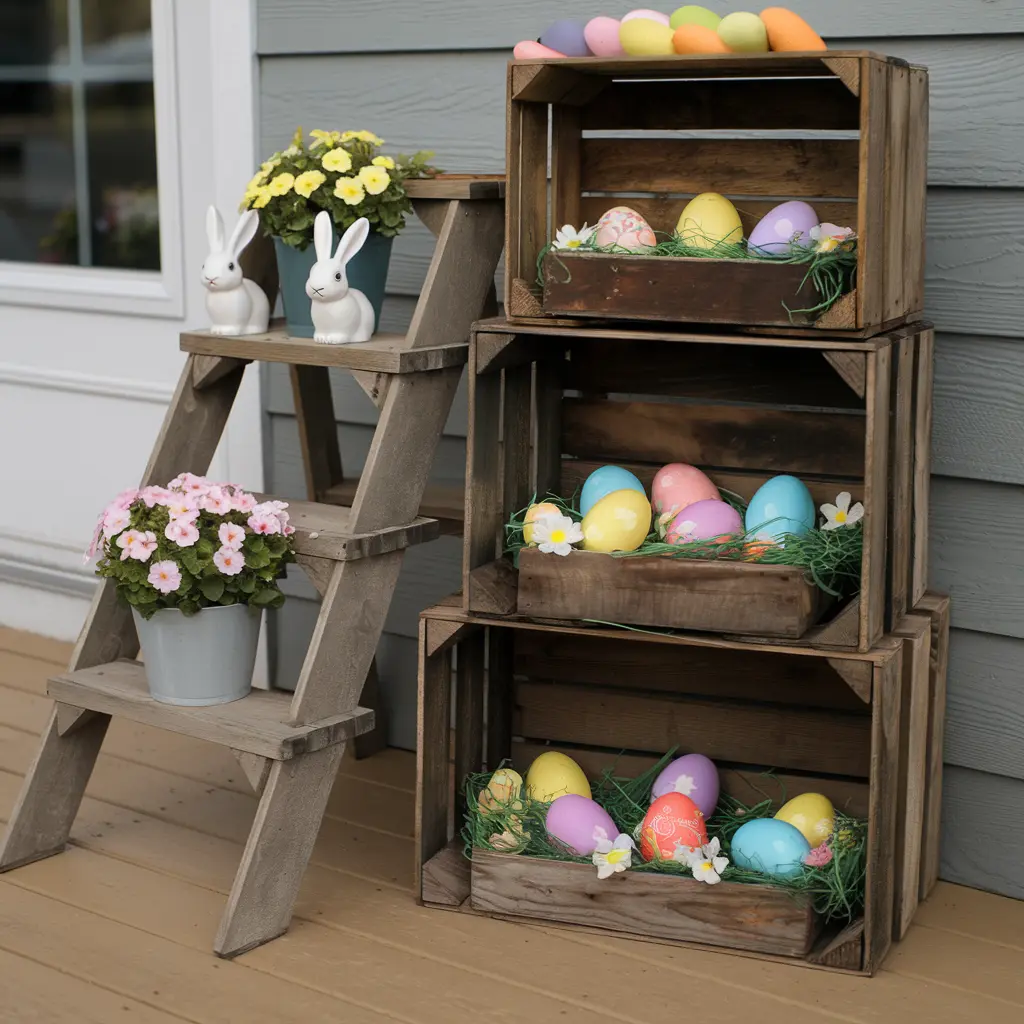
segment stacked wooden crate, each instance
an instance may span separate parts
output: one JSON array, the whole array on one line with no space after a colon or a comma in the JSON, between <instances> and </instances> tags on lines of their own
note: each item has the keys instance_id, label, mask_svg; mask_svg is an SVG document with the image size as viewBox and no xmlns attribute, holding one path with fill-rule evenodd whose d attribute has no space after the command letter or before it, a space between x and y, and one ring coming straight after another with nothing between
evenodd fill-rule
<instances>
[{"instance_id":1,"label":"stacked wooden crate","mask_svg":"<svg viewBox=\"0 0 1024 1024\"><path fill-rule=\"evenodd\" d=\"M513 62L509 67L506 318L480 322L472 332L463 592L459 601L424 612L421 631L418 857L421 899L427 904L615 930L652 939L696 943L872 974L936 880L948 600L927 592L928 494L933 333L921 319L927 72L871 53L818 55ZM774 768L779 792L817 790L869 824L865 913L842 930L826 929L787 895L736 883L711 891L665 876L631 875L627 884L601 888L578 865L548 861L541 879L532 860L480 850L463 858L448 753L452 653L455 657L455 782L510 757L523 769L540 749L562 749L592 772L616 759L621 772L642 771L673 746L705 753L723 766L723 791L743 799L764 791L763 768ZM514 565L504 554L506 521L538 494L571 495L593 469L608 462L627 467L648 487L659 465L689 462L747 501L774 474L803 478L818 505L846 489L866 506L860 592L831 604L798 570L748 561L703 561L576 552L560 559L525 548ZM713 190L733 194L744 216L790 198L808 198L827 220L858 226L857 286L818 319L786 316L802 286L789 266L758 261L544 253L555 229L624 202L650 218L683 205L686 195ZM672 636L618 627L671 627Z\"/></svg>"}]
</instances>

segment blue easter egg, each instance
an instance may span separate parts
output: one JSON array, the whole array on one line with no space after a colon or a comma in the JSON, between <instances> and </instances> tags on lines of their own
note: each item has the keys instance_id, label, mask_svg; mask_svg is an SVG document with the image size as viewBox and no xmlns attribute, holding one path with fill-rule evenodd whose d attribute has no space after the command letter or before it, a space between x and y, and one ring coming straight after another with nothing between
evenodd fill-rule
<instances>
[{"instance_id":1,"label":"blue easter egg","mask_svg":"<svg viewBox=\"0 0 1024 1024\"><path fill-rule=\"evenodd\" d=\"M785 533L803 534L814 528L816 521L816 512L813 499L807 487L798 479L792 476L781 475L769 479L754 495L750 501L745 515L745 527L748 534L760 540L776 540Z\"/></svg>"},{"instance_id":2,"label":"blue easter egg","mask_svg":"<svg viewBox=\"0 0 1024 1024\"><path fill-rule=\"evenodd\" d=\"M635 490L646 495L646 491L638 478L632 473L618 466L606 465L594 470L585 481L580 496L580 512L584 517L596 503L609 494L621 490Z\"/></svg>"},{"instance_id":3,"label":"blue easter egg","mask_svg":"<svg viewBox=\"0 0 1024 1024\"><path fill-rule=\"evenodd\" d=\"M731 842L731 859L734 866L776 877L791 877L801 873L803 859L811 848L807 840L797 828L787 822L772 818L749 820L737 830Z\"/></svg>"},{"instance_id":4,"label":"blue easter egg","mask_svg":"<svg viewBox=\"0 0 1024 1024\"><path fill-rule=\"evenodd\" d=\"M590 56L591 52L586 42L584 34L584 23L569 19L557 20L545 30L539 38L540 43L568 57L581 57Z\"/></svg>"}]
</instances>

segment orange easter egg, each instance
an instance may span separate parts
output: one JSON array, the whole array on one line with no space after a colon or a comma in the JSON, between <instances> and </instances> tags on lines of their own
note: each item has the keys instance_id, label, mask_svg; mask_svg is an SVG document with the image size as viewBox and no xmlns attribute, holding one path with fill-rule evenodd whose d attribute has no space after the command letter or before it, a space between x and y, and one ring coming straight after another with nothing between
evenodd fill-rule
<instances>
[{"instance_id":1,"label":"orange easter egg","mask_svg":"<svg viewBox=\"0 0 1024 1024\"><path fill-rule=\"evenodd\" d=\"M527 40L517 43L513 49L513 58L520 59L557 58L565 57L565 54L546 46L535 40Z\"/></svg>"},{"instance_id":2,"label":"orange easter egg","mask_svg":"<svg viewBox=\"0 0 1024 1024\"><path fill-rule=\"evenodd\" d=\"M707 844L708 840L704 816L693 800L684 794L672 791L654 800L648 810L641 827L641 855L645 861L650 861L657 857L661 859L672 859L678 844L691 849Z\"/></svg>"},{"instance_id":3,"label":"orange easter egg","mask_svg":"<svg viewBox=\"0 0 1024 1024\"><path fill-rule=\"evenodd\" d=\"M761 11L760 16L766 28L770 50L775 51L806 51L827 50L827 46L821 37L797 14L787 9L779 7L771 7Z\"/></svg>"},{"instance_id":4,"label":"orange easter egg","mask_svg":"<svg viewBox=\"0 0 1024 1024\"><path fill-rule=\"evenodd\" d=\"M673 44L676 54L725 53L731 52L716 31L710 29L704 26L695 24L684 24L674 31Z\"/></svg>"}]
</instances>

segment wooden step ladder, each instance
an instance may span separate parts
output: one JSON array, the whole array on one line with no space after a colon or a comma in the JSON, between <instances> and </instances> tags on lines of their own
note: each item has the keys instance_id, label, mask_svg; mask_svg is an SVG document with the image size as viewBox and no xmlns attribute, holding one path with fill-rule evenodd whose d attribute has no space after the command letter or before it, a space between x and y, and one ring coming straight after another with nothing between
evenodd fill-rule
<instances>
[{"instance_id":1,"label":"wooden step ladder","mask_svg":"<svg viewBox=\"0 0 1024 1024\"><path fill-rule=\"evenodd\" d=\"M242 700L212 707L177 707L150 699L130 609L117 599L112 579L99 584L67 672L49 681L54 708L0 846L1 872L63 851L109 724L114 715L225 745L236 755L260 801L214 944L216 954L230 958L284 933L290 922L293 906L347 742L373 728L373 712L359 706L407 547L438 536L438 522L418 517L433 459L466 358L470 323L495 308L494 275L503 243L503 179L455 176L407 184L417 214L437 237L436 248L408 332L403 336L379 334L366 343L331 347L287 336L281 328L262 335L227 338L200 332L182 334L181 345L188 358L140 486L162 484L182 472L207 472L249 361L285 362L291 368L310 502L290 502L297 560L322 596L320 612L294 694L256 690ZM328 372L333 367L350 370L381 411L365 466L347 507L328 503L344 489ZM276 278L266 245L253 244L243 259L248 274L276 295Z\"/></svg>"}]
</instances>

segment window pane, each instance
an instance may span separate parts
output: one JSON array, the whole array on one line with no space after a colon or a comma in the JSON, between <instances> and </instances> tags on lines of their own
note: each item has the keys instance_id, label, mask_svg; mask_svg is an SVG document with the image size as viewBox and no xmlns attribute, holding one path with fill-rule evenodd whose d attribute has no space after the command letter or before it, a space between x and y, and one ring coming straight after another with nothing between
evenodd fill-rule
<instances>
[{"instance_id":1,"label":"window pane","mask_svg":"<svg viewBox=\"0 0 1024 1024\"><path fill-rule=\"evenodd\" d=\"M129 64L151 63L152 55L150 0L81 0L81 11L84 57L86 63Z\"/></svg>"},{"instance_id":2,"label":"window pane","mask_svg":"<svg viewBox=\"0 0 1024 1024\"><path fill-rule=\"evenodd\" d=\"M0 66L63 63L68 60L67 0L0 0Z\"/></svg>"},{"instance_id":3,"label":"window pane","mask_svg":"<svg viewBox=\"0 0 1024 1024\"><path fill-rule=\"evenodd\" d=\"M146 81L86 86L86 123L87 127L93 262L96 266L158 270L160 266L154 105L152 84Z\"/></svg>"},{"instance_id":4,"label":"window pane","mask_svg":"<svg viewBox=\"0 0 1024 1024\"><path fill-rule=\"evenodd\" d=\"M65 263L78 263L73 146L70 88L43 83L0 83L0 259Z\"/></svg>"}]
</instances>

